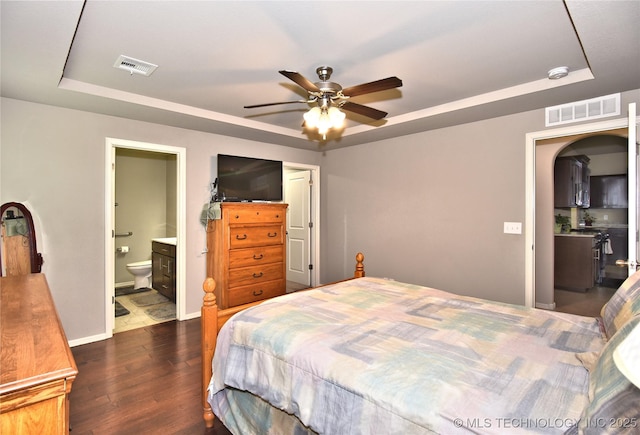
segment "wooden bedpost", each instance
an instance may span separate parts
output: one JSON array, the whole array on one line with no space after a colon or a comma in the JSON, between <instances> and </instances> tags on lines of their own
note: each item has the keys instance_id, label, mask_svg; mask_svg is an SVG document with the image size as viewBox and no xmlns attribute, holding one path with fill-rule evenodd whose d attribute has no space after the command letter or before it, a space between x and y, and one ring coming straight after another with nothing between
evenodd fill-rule
<instances>
[{"instance_id":1,"label":"wooden bedpost","mask_svg":"<svg viewBox=\"0 0 640 435\"><path fill-rule=\"evenodd\" d=\"M203 417L207 428L213 427L214 419L214 415L207 400L207 388L212 375L212 360L216 346L218 329L218 309L214 292L216 284L213 278L208 277L203 284L203 289L205 293L201 310L201 336L202 358L202 395Z\"/></svg>"},{"instance_id":2,"label":"wooden bedpost","mask_svg":"<svg viewBox=\"0 0 640 435\"><path fill-rule=\"evenodd\" d=\"M356 256L356 265L354 273L354 277L356 278L360 278L365 276L364 266L363 264L364 256L363 254L359 252Z\"/></svg>"}]
</instances>

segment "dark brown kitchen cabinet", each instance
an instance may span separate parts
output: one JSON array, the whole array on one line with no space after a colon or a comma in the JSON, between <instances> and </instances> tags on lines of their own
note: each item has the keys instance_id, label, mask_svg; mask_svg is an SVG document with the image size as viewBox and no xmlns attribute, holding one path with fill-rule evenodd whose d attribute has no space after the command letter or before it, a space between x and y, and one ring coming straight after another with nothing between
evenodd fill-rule
<instances>
[{"instance_id":1,"label":"dark brown kitchen cabinet","mask_svg":"<svg viewBox=\"0 0 640 435\"><path fill-rule=\"evenodd\" d=\"M591 208L628 208L628 180L627 174L622 174L618 175L593 176L590 181L591 189Z\"/></svg>"},{"instance_id":2,"label":"dark brown kitchen cabinet","mask_svg":"<svg viewBox=\"0 0 640 435\"><path fill-rule=\"evenodd\" d=\"M160 293L175 303L176 299L176 245L152 241L152 287Z\"/></svg>"},{"instance_id":3,"label":"dark brown kitchen cabinet","mask_svg":"<svg viewBox=\"0 0 640 435\"><path fill-rule=\"evenodd\" d=\"M584 292L593 287L595 283L599 257L599 253L595 246L595 240L593 236L581 235L556 235L554 238L555 243L554 262L554 284L555 288Z\"/></svg>"},{"instance_id":4,"label":"dark brown kitchen cabinet","mask_svg":"<svg viewBox=\"0 0 640 435\"><path fill-rule=\"evenodd\" d=\"M590 188L590 170L588 166L590 159L583 154L578 156L560 157L556 159L554 171L554 206L557 208L569 208L573 207L586 208L591 207L590 200L591 195Z\"/></svg>"}]
</instances>

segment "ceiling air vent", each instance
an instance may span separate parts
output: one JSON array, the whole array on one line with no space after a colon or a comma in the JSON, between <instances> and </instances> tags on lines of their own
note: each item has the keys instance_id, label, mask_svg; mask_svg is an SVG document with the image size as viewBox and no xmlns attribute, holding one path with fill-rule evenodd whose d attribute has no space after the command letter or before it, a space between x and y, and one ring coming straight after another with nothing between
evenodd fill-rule
<instances>
[{"instance_id":1,"label":"ceiling air vent","mask_svg":"<svg viewBox=\"0 0 640 435\"><path fill-rule=\"evenodd\" d=\"M113 66L117 68L125 70L133 74L140 74L146 76L148 76L152 74L158 66L154 64L126 56L120 55L116 61Z\"/></svg>"},{"instance_id":2,"label":"ceiling air vent","mask_svg":"<svg viewBox=\"0 0 640 435\"><path fill-rule=\"evenodd\" d=\"M613 116L620 115L620 93L586 100L545 108L545 126L552 126Z\"/></svg>"}]
</instances>

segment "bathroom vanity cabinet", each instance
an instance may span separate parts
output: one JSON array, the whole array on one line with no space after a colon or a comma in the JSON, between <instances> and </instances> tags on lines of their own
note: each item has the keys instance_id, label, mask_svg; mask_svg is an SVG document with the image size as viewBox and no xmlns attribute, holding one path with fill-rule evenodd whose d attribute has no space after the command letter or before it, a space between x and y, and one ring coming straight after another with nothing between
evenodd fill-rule
<instances>
[{"instance_id":1,"label":"bathroom vanity cabinet","mask_svg":"<svg viewBox=\"0 0 640 435\"><path fill-rule=\"evenodd\" d=\"M159 241L152 241L152 287L160 293L175 303L176 299L176 246L172 244L157 242Z\"/></svg>"}]
</instances>

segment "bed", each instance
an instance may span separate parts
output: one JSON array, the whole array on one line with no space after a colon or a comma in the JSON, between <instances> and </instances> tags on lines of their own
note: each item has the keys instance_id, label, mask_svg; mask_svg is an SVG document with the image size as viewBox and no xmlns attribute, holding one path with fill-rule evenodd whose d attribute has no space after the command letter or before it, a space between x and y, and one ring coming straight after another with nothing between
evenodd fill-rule
<instances>
[{"instance_id":1,"label":"bed","mask_svg":"<svg viewBox=\"0 0 640 435\"><path fill-rule=\"evenodd\" d=\"M615 368L612 353L620 342L640 323L640 277L638 273L625 281L602 311L602 318L592 318L529 308L456 295L436 289L365 276L362 254L358 254L352 279L228 310L217 310L213 293L215 283L207 278L202 312L203 384L203 408L206 425L211 427L215 414L233 434L293 433L360 434L484 433L633 433L640 430L640 391Z\"/></svg>"}]
</instances>

